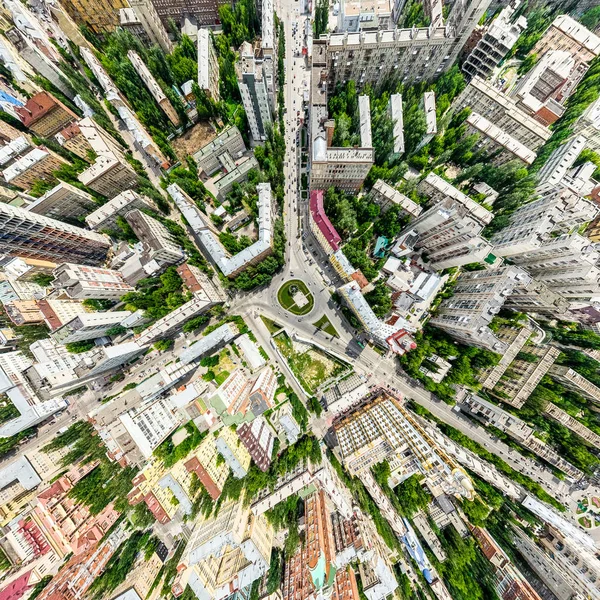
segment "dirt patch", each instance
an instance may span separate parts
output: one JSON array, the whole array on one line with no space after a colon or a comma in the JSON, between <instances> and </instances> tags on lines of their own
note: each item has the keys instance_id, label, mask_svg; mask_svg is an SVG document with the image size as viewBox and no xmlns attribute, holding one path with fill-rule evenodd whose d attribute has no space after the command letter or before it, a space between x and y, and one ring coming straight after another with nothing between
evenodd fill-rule
<instances>
[{"instance_id":1,"label":"dirt patch","mask_svg":"<svg viewBox=\"0 0 600 600\"><path fill-rule=\"evenodd\" d=\"M180 136L171 140L171 144L177 157L181 162L185 161L186 156L193 154L217 136L212 126L207 122L199 122L191 128L187 130Z\"/></svg>"}]
</instances>

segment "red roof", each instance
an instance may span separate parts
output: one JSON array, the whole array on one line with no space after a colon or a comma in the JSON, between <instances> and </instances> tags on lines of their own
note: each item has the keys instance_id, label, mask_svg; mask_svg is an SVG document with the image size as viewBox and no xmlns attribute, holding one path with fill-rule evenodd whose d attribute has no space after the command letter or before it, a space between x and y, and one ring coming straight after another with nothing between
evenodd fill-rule
<instances>
[{"instance_id":1,"label":"red roof","mask_svg":"<svg viewBox=\"0 0 600 600\"><path fill-rule=\"evenodd\" d=\"M1 590L0 591L0 600L19 600L32 586L29 582L32 571L28 571L13 581Z\"/></svg>"},{"instance_id":2,"label":"red roof","mask_svg":"<svg viewBox=\"0 0 600 600\"><path fill-rule=\"evenodd\" d=\"M342 240L338 233L325 213L323 202L324 192L321 190L316 190L311 192L309 205L312 218L323 235L334 251L337 251Z\"/></svg>"},{"instance_id":3,"label":"red roof","mask_svg":"<svg viewBox=\"0 0 600 600\"><path fill-rule=\"evenodd\" d=\"M16 111L20 118L23 124L27 127L34 123L59 104L57 100L52 95L44 91L35 95L28 100L24 107L16 107Z\"/></svg>"},{"instance_id":4,"label":"red roof","mask_svg":"<svg viewBox=\"0 0 600 600\"><path fill-rule=\"evenodd\" d=\"M367 286L369 285L369 283L367 279L364 275L360 270L356 270L351 276L352 279L357 282L361 290Z\"/></svg>"}]
</instances>

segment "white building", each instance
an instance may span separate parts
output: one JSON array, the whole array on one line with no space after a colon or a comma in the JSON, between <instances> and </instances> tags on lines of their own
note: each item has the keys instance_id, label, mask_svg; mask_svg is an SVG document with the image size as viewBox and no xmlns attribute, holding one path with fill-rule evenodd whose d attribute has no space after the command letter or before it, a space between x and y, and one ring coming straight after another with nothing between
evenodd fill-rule
<instances>
[{"instance_id":1,"label":"white building","mask_svg":"<svg viewBox=\"0 0 600 600\"><path fill-rule=\"evenodd\" d=\"M392 14L392 2L389 0L343 0L339 3L338 24L338 31L357 32L363 30L389 29L392 24L391 20Z\"/></svg>"},{"instance_id":2,"label":"white building","mask_svg":"<svg viewBox=\"0 0 600 600\"><path fill-rule=\"evenodd\" d=\"M499 340L488 326L502 307L506 298L516 286L526 284L530 279L529 275L523 270L517 267L510 266L495 269L462 273L458 278L452 296L441 303L437 313L431 320L431 324L444 330L456 339L468 345L472 345L502 354L508 346Z\"/></svg>"},{"instance_id":3,"label":"white building","mask_svg":"<svg viewBox=\"0 0 600 600\"><path fill-rule=\"evenodd\" d=\"M225 323L210 333L205 335L180 354L180 362L187 364L195 361L207 354L214 351L218 348L227 344L235 339L239 334L237 327L231 323Z\"/></svg>"},{"instance_id":4,"label":"white building","mask_svg":"<svg viewBox=\"0 0 600 600\"><path fill-rule=\"evenodd\" d=\"M82 314L79 315L52 333L52 338L60 344L65 344L79 341L95 339L104 336L111 328L120 324L127 317L131 315L130 311L114 311L110 312L98 312Z\"/></svg>"},{"instance_id":5,"label":"white building","mask_svg":"<svg viewBox=\"0 0 600 600\"><path fill-rule=\"evenodd\" d=\"M513 47L521 34L527 28L527 19L522 16L512 23L512 15L521 2L517 0L510 5L505 7L497 16L462 65L463 72L470 78L476 76L486 79Z\"/></svg>"},{"instance_id":6,"label":"white building","mask_svg":"<svg viewBox=\"0 0 600 600\"><path fill-rule=\"evenodd\" d=\"M393 325L381 321L374 313L362 294L358 283L352 281L338 288L338 292L343 297L349 307L359 320L366 331L377 345L396 354L401 355L417 347L410 334L416 330L405 320L399 317Z\"/></svg>"},{"instance_id":7,"label":"white building","mask_svg":"<svg viewBox=\"0 0 600 600\"><path fill-rule=\"evenodd\" d=\"M220 98L219 85L219 66L210 31L202 27L198 32L198 85L200 89L205 91L209 97L218 102Z\"/></svg>"},{"instance_id":8,"label":"white building","mask_svg":"<svg viewBox=\"0 0 600 600\"><path fill-rule=\"evenodd\" d=\"M119 300L125 293L135 290L124 279L122 274L118 271L69 263L63 263L55 269L53 274L55 278L52 284L55 289L62 290L71 298L80 299L100 299Z\"/></svg>"},{"instance_id":9,"label":"white building","mask_svg":"<svg viewBox=\"0 0 600 600\"><path fill-rule=\"evenodd\" d=\"M249 42L244 42L240 48L240 61L238 71L238 82L243 104L247 117L253 141L257 143L265 141L267 128L272 122L271 103L267 82L267 75L262 60L255 56L255 50Z\"/></svg>"},{"instance_id":10,"label":"white building","mask_svg":"<svg viewBox=\"0 0 600 600\"><path fill-rule=\"evenodd\" d=\"M88 227L96 231L109 230L116 226L116 220L118 216L123 216L127 213L135 209L152 208L147 198L138 194L133 190L127 190L122 192L94 211L84 218Z\"/></svg>"},{"instance_id":11,"label":"white building","mask_svg":"<svg viewBox=\"0 0 600 600\"><path fill-rule=\"evenodd\" d=\"M393 152L391 158L398 158L404 151L405 146L404 141L403 110L402 94L391 94L388 107L389 115L393 122L393 129L394 143Z\"/></svg>"},{"instance_id":12,"label":"white building","mask_svg":"<svg viewBox=\"0 0 600 600\"><path fill-rule=\"evenodd\" d=\"M97 204L91 195L84 191L79 189L68 183L62 181L53 188L44 193L41 197L32 202L27 208L30 212L57 219L70 218L77 218L87 214L96 208Z\"/></svg>"},{"instance_id":13,"label":"white building","mask_svg":"<svg viewBox=\"0 0 600 600\"><path fill-rule=\"evenodd\" d=\"M257 184L258 200L258 240L248 247L231 257L219 241L214 227L176 183L171 185L166 189L188 222L195 235L196 239L207 256L221 271L227 277L234 277L251 265L257 264L273 252L273 201L270 184L266 183Z\"/></svg>"}]
</instances>

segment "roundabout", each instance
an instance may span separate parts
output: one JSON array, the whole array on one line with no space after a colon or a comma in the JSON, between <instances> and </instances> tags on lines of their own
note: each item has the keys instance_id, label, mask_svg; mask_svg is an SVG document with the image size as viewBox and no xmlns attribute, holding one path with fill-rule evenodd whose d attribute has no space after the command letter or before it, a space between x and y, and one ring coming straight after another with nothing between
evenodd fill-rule
<instances>
[{"instance_id":1,"label":"roundabout","mask_svg":"<svg viewBox=\"0 0 600 600\"><path fill-rule=\"evenodd\" d=\"M284 283L279 289L277 295L277 299L282 308L295 315L300 316L306 315L310 313L314 307L314 298L306 285L302 280L294 279Z\"/></svg>"}]
</instances>

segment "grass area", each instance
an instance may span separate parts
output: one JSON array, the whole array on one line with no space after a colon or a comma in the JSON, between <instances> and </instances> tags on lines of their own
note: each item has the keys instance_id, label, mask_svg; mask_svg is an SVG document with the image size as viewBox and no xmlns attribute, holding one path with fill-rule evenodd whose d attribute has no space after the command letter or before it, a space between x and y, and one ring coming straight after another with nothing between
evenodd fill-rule
<instances>
[{"instance_id":1,"label":"grass area","mask_svg":"<svg viewBox=\"0 0 600 600\"><path fill-rule=\"evenodd\" d=\"M320 319L312 324L317 328L335 337L339 337L339 335L334 327L326 315L323 315Z\"/></svg>"},{"instance_id":2,"label":"grass area","mask_svg":"<svg viewBox=\"0 0 600 600\"><path fill-rule=\"evenodd\" d=\"M283 308L296 315L304 315L309 313L314 306L314 299L307 287L301 280L294 279L284 283L278 292L278 300ZM298 306L293 297L295 293L302 293L308 301L304 306Z\"/></svg>"},{"instance_id":3,"label":"grass area","mask_svg":"<svg viewBox=\"0 0 600 600\"><path fill-rule=\"evenodd\" d=\"M269 332L269 333L274 334L281 330L282 328L283 327L274 321L266 317L261 315L261 317L260 317L267 328Z\"/></svg>"},{"instance_id":4,"label":"grass area","mask_svg":"<svg viewBox=\"0 0 600 600\"><path fill-rule=\"evenodd\" d=\"M351 366L339 361L312 346L303 346L307 349L301 352L289 336L284 331L273 338L279 350L287 361L290 368L305 390L313 395L319 387L332 378L340 375Z\"/></svg>"}]
</instances>

